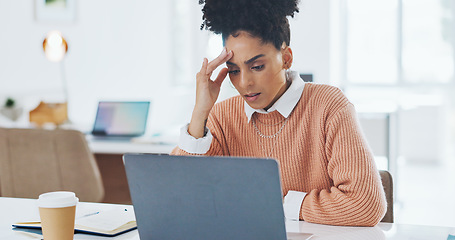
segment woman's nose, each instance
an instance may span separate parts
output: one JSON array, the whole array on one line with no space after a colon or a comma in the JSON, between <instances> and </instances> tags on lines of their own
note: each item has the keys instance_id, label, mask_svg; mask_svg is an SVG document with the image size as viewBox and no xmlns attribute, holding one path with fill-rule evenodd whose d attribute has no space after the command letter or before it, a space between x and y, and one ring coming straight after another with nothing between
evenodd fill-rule
<instances>
[{"instance_id":1,"label":"woman's nose","mask_svg":"<svg viewBox=\"0 0 455 240\"><path fill-rule=\"evenodd\" d=\"M245 71L243 71L240 76L240 77L239 85L243 88L245 88L249 86L253 85L254 82L252 80L248 73L245 73Z\"/></svg>"}]
</instances>

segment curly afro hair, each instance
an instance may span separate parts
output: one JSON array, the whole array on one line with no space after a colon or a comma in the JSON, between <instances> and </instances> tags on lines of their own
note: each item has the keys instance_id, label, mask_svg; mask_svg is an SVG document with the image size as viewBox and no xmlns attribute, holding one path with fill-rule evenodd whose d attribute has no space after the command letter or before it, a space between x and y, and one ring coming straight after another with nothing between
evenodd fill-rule
<instances>
[{"instance_id":1,"label":"curly afro hair","mask_svg":"<svg viewBox=\"0 0 455 240\"><path fill-rule=\"evenodd\" d=\"M199 0L199 4L204 5L202 9L203 15L203 22L201 26L201 30L205 28L217 34L222 34L223 42L231 35L235 36L238 31L245 31L260 39L265 43L271 43L279 50L284 42L288 47L290 43L290 28L287 16L294 17L294 13L299 11L298 6L299 0Z\"/></svg>"}]
</instances>

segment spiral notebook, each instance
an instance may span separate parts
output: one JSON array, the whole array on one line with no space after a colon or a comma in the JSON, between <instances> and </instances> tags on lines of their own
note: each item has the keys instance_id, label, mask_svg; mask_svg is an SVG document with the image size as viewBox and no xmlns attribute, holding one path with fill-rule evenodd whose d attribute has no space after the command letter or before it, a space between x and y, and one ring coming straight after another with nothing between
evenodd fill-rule
<instances>
[{"instance_id":1,"label":"spiral notebook","mask_svg":"<svg viewBox=\"0 0 455 240\"><path fill-rule=\"evenodd\" d=\"M112 237L136 229L137 226L133 208L117 208L105 211L97 211L91 210L81 216L77 216L75 222L75 233L81 233ZM31 234L41 234L41 225L39 221L33 221L31 222L19 222L12 225L15 231L22 231Z\"/></svg>"}]
</instances>

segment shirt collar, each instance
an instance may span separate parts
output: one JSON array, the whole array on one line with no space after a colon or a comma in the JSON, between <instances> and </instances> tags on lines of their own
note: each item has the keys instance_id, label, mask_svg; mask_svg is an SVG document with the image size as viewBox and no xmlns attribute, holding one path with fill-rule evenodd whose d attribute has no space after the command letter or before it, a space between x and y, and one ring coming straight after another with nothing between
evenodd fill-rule
<instances>
[{"instance_id":1,"label":"shirt collar","mask_svg":"<svg viewBox=\"0 0 455 240\"><path fill-rule=\"evenodd\" d=\"M245 113L248 119L248 123L251 119L252 115L256 112L265 114L270 113L276 110L284 117L287 118L295 107L301 97L304 87L305 83L304 82L296 71L291 71L287 73L287 79L291 80L291 84L284 94L266 111L263 109L255 109L251 107L244 101L244 105Z\"/></svg>"}]
</instances>

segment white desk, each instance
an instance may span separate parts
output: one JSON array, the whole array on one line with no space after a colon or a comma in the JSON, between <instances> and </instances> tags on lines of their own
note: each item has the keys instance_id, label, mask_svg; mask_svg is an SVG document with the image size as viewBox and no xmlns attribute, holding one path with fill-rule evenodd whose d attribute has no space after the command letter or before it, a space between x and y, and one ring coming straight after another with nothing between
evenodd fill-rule
<instances>
[{"instance_id":1,"label":"white desk","mask_svg":"<svg viewBox=\"0 0 455 240\"><path fill-rule=\"evenodd\" d=\"M176 145L177 144L169 144L147 143L139 143L123 141L103 141L98 140L94 141L88 141L88 144L91 150L94 154L119 154L121 155L125 153L144 153L165 154L169 154Z\"/></svg>"},{"instance_id":2,"label":"white desk","mask_svg":"<svg viewBox=\"0 0 455 240\"><path fill-rule=\"evenodd\" d=\"M169 154L177 145L178 140L178 136L165 138L163 137L144 137L134 138L130 140L103 140L97 139L91 136L92 135L87 135L86 139L91 150L95 154L111 154L122 155L126 153L142 153L165 154Z\"/></svg>"},{"instance_id":3,"label":"white desk","mask_svg":"<svg viewBox=\"0 0 455 240\"><path fill-rule=\"evenodd\" d=\"M450 233L455 233L455 228L431 226L424 226L400 224L381 223L374 227L342 227L313 224L301 221L299 222L287 222L286 227L288 232L297 232L314 233L313 239L323 239L327 240L332 239L369 240L396 239L429 240L447 240ZM32 239L22 234L13 231L11 225L16 222L31 220L38 218L38 212L34 199L24 199L6 198L0 197L0 239ZM113 238L99 237L91 235L79 234L75 234L75 239L94 239L133 240L139 240L138 232L135 230ZM92 203L80 203L77 208L94 208L103 209L115 207L119 207L123 208L132 206Z\"/></svg>"}]
</instances>

